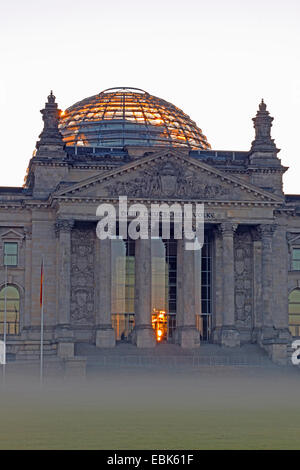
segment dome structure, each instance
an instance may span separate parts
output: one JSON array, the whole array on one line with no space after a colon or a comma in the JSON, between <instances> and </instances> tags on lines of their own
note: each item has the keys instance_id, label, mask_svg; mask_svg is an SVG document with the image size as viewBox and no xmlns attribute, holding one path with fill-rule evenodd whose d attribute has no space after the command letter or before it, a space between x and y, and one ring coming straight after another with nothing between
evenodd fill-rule
<instances>
[{"instance_id":1,"label":"dome structure","mask_svg":"<svg viewBox=\"0 0 300 470\"><path fill-rule=\"evenodd\" d=\"M166 101L151 95L142 89L120 87L108 89L76 103L61 114L59 127L64 141L67 146L112 147L136 146L183 147L193 149L209 149L210 145L205 136L195 123L181 110L172 104Z\"/></svg>"}]
</instances>

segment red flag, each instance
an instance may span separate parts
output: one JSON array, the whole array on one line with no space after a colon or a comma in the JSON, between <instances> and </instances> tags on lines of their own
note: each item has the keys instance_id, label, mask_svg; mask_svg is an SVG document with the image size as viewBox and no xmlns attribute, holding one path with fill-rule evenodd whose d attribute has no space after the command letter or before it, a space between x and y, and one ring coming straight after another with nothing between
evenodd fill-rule
<instances>
[{"instance_id":1,"label":"red flag","mask_svg":"<svg viewBox=\"0 0 300 470\"><path fill-rule=\"evenodd\" d=\"M41 267L41 271L40 288L40 307L42 307L43 301L43 281L44 283L43 274L43 258L42 260Z\"/></svg>"}]
</instances>

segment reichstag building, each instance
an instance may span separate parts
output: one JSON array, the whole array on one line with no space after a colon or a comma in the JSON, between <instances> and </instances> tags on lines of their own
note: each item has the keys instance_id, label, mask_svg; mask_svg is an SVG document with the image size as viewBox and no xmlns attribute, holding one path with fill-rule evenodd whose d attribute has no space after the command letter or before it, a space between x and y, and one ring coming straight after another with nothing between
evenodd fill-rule
<instances>
[{"instance_id":1,"label":"reichstag building","mask_svg":"<svg viewBox=\"0 0 300 470\"><path fill-rule=\"evenodd\" d=\"M285 362L292 339L300 336L300 195L283 194L282 178L287 169L280 163L279 150L271 136L272 118L263 100L254 119L254 140L246 151L221 151L212 149L201 129L181 109L140 89L119 87L106 90L78 102L61 112L52 91L42 112L44 126L29 164L23 187L0 187L0 289L0 334L6 329L8 352L18 359L38 357L40 344L41 316L40 293L42 257L44 285L44 356L73 357L77 343L89 343L99 348L114 348L118 342L131 342L138 348L160 347L158 343L170 342L185 348L196 349L204 342L212 342L224 347L238 348L245 343L257 343L274 361ZM127 196L128 204L171 204L204 203L204 243L201 250L186 251L183 240L175 237L172 219L169 238L130 239L119 235L119 219L115 238L102 240L96 234L98 205L105 203L118 206L120 196Z\"/></svg>"}]
</instances>

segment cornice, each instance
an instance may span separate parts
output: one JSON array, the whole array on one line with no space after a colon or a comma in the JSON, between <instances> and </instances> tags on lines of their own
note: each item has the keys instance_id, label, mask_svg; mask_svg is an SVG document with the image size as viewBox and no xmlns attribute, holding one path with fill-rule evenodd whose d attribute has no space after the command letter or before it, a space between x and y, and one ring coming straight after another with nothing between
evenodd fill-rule
<instances>
[{"instance_id":1,"label":"cornice","mask_svg":"<svg viewBox=\"0 0 300 470\"><path fill-rule=\"evenodd\" d=\"M281 202L271 201L229 201L205 199L198 200L170 198L135 198L127 197L128 204L141 203L146 203L153 204L157 203L180 204L204 204L208 206L214 206L231 207L235 206L254 207L264 206L271 207L277 207L281 205ZM71 203L77 204L82 202L91 203L89 202L95 203L99 202L106 203L118 203L119 199L115 197L105 197L101 196L97 197L93 196L89 197L85 196L82 197L78 196L61 196L61 197L53 199L56 203L62 202Z\"/></svg>"},{"instance_id":2,"label":"cornice","mask_svg":"<svg viewBox=\"0 0 300 470\"><path fill-rule=\"evenodd\" d=\"M68 193L73 194L94 185L116 178L124 172L129 173L144 166L152 166L158 161L162 161L167 158L167 157L170 152L163 151L126 164L120 167L113 169L102 175L97 175L75 184L67 188L63 189L52 195L53 198L64 196ZM183 160L187 166L199 167L198 168L200 172L206 172L223 181L225 181L235 187L238 187L263 199L279 202L283 202L283 196L276 196L249 183L236 178L233 176L227 177L225 173L218 169L204 163L181 154L177 151L172 151L172 160Z\"/></svg>"}]
</instances>

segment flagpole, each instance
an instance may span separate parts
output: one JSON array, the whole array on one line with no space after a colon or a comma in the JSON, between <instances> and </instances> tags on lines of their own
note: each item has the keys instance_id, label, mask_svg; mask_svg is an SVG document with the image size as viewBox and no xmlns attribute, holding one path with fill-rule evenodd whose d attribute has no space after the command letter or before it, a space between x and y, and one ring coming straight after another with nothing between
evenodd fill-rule
<instances>
[{"instance_id":1,"label":"flagpole","mask_svg":"<svg viewBox=\"0 0 300 470\"><path fill-rule=\"evenodd\" d=\"M4 304L4 329L3 334L4 350L4 354L3 373L3 384L5 384L6 376L6 338L7 318L7 265L5 262L5 285Z\"/></svg>"},{"instance_id":2,"label":"flagpole","mask_svg":"<svg viewBox=\"0 0 300 470\"><path fill-rule=\"evenodd\" d=\"M42 298L41 311L41 322L40 341L40 386L42 386L43 382L43 353L44 333L44 259L42 256L41 280L41 294Z\"/></svg>"}]
</instances>

